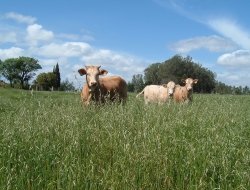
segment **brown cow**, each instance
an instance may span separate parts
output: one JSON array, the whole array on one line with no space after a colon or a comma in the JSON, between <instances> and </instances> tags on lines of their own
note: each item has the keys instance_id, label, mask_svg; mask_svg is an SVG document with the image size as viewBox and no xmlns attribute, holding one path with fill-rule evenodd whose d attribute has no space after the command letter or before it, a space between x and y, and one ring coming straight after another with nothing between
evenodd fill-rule
<instances>
[{"instance_id":1,"label":"brown cow","mask_svg":"<svg viewBox=\"0 0 250 190\"><path fill-rule=\"evenodd\" d=\"M103 69L100 69L100 66L84 66L86 67L78 70L78 71L81 76L86 74L86 83L83 87L81 94L81 98L84 104L87 105L89 104L91 100L98 103L103 103L108 100L111 101L118 100L119 102L124 101L126 100L127 96L127 85L125 81L125 80L118 76L112 76L101 78L99 78L99 75L104 75L108 73L109 72Z\"/></svg>"},{"instance_id":2,"label":"brown cow","mask_svg":"<svg viewBox=\"0 0 250 190\"><path fill-rule=\"evenodd\" d=\"M144 88L136 97L138 97L143 94L144 94L144 98L145 104L148 104L150 102L152 102L159 103L159 104L167 102L168 99L173 96L175 85L176 84L172 81L171 81L166 84L160 85L149 85Z\"/></svg>"},{"instance_id":3,"label":"brown cow","mask_svg":"<svg viewBox=\"0 0 250 190\"><path fill-rule=\"evenodd\" d=\"M173 98L175 101L176 102L188 102L192 101L193 85L197 83L198 81L198 79L186 78L188 79L182 81L185 83L185 86L176 85L173 96Z\"/></svg>"}]
</instances>

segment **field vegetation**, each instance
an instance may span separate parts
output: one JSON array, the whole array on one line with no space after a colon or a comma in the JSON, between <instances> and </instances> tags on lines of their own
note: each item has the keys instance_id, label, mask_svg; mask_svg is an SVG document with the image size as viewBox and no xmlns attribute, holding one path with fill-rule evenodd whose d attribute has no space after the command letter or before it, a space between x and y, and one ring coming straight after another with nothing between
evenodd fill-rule
<instances>
[{"instance_id":1,"label":"field vegetation","mask_svg":"<svg viewBox=\"0 0 250 190\"><path fill-rule=\"evenodd\" d=\"M250 189L250 96L242 95L204 95L194 94L194 102L189 105L176 104L172 103L163 105L144 105L142 99L136 99L134 94L129 94L129 98L125 106L115 104L99 106L90 106L87 110L80 105L80 97L78 93L51 92L32 92L13 89L6 89L0 88L0 189L151 189Z\"/></svg>"}]
</instances>

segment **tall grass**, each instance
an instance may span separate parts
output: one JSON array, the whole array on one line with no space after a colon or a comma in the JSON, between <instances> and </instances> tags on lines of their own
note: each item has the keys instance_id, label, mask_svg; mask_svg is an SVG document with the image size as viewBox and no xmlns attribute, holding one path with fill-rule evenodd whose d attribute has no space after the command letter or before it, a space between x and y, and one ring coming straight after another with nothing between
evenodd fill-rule
<instances>
[{"instance_id":1,"label":"tall grass","mask_svg":"<svg viewBox=\"0 0 250 190\"><path fill-rule=\"evenodd\" d=\"M137 99L130 93L126 106L116 105L91 106L85 110L80 103L79 94L40 92L35 92L32 96L28 91L8 90L0 89L0 189L250 189L250 96L195 95L193 104L188 105L174 104L145 106L142 99Z\"/></svg>"}]
</instances>

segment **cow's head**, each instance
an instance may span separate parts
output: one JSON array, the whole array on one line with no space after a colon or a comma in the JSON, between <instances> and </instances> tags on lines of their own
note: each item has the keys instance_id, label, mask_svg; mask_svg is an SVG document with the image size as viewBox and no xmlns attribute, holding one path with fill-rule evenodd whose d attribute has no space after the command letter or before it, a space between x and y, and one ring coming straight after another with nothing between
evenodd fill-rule
<instances>
[{"instance_id":1,"label":"cow's head","mask_svg":"<svg viewBox=\"0 0 250 190\"><path fill-rule=\"evenodd\" d=\"M101 66L84 66L86 67L78 70L78 71L81 76L84 75L86 75L86 82L89 88L90 92L92 92L96 89L99 84L99 75L104 75L108 73L109 72L103 69L100 69Z\"/></svg>"},{"instance_id":2,"label":"cow's head","mask_svg":"<svg viewBox=\"0 0 250 190\"><path fill-rule=\"evenodd\" d=\"M168 82L167 84L163 84L163 85L166 89L167 87L168 93L169 96L173 96L174 91L175 87L175 83L172 81Z\"/></svg>"},{"instance_id":3,"label":"cow's head","mask_svg":"<svg viewBox=\"0 0 250 190\"><path fill-rule=\"evenodd\" d=\"M182 79L182 82L185 83L185 86L188 91L191 91L193 89L193 85L197 83L198 81L198 79L186 78L188 79Z\"/></svg>"}]
</instances>

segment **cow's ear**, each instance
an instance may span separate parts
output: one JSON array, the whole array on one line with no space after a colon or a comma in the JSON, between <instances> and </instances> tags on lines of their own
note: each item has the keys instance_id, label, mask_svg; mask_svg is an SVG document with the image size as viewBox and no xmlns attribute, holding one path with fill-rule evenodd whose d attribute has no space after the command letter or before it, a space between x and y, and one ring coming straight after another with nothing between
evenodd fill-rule
<instances>
[{"instance_id":1,"label":"cow's ear","mask_svg":"<svg viewBox=\"0 0 250 190\"><path fill-rule=\"evenodd\" d=\"M181 82L185 84L186 84L186 80L185 79L181 79Z\"/></svg>"},{"instance_id":2,"label":"cow's ear","mask_svg":"<svg viewBox=\"0 0 250 190\"><path fill-rule=\"evenodd\" d=\"M162 84L163 87L167 88L167 84Z\"/></svg>"},{"instance_id":3,"label":"cow's ear","mask_svg":"<svg viewBox=\"0 0 250 190\"><path fill-rule=\"evenodd\" d=\"M193 82L195 85L198 81L198 79L194 79Z\"/></svg>"},{"instance_id":4,"label":"cow's ear","mask_svg":"<svg viewBox=\"0 0 250 190\"><path fill-rule=\"evenodd\" d=\"M99 75L104 75L108 74L108 71L107 71L103 69L102 68L99 72Z\"/></svg>"},{"instance_id":5,"label":"cow's ear","mask_svg":"<svg viewBox=\"0 0 250 190\"><path fill-rule=\"evenodd\" d=\"M82 68L83 69L79 69L78 71L81 76L86 74L86 70Z\"/></svg>"}]
</instances>

